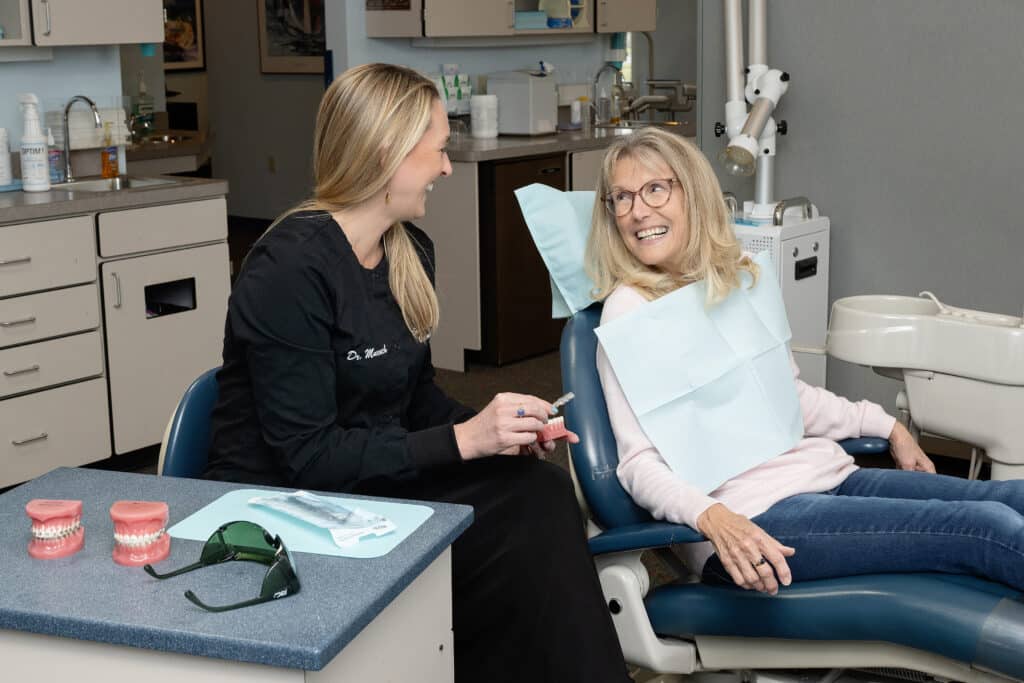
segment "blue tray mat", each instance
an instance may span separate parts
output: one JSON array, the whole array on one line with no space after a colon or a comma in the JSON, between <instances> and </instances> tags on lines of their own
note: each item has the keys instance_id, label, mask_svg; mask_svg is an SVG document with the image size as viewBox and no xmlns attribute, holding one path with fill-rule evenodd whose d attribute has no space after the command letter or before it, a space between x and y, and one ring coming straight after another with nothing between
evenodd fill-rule
<instances>
[{"instance_id":1,"label":"blue tray mat","mask_svg":"<svg viewBox=\"0 0 1024 683\"><path fill-rule=\"evenodd\" d=\"M171 527L168 532L172 537L205 542L218 527L230 521L245 520L261 525L273 535L279 535L288 549L294 552L304 552L352 558L371 558L383 556L392 550L433 514L433 509L427 506L389 502L369 499L353 499L331 496L347 507L357 507L386 517L396 525L396 531L377 537L365 537L353 545L343 548L337 546L333 541L328 530L308 524L268 508L248 504L249 499L258 496L274 495L273 491L257 489L238 489L225 494Z\"/></svg>"}]
</instances>

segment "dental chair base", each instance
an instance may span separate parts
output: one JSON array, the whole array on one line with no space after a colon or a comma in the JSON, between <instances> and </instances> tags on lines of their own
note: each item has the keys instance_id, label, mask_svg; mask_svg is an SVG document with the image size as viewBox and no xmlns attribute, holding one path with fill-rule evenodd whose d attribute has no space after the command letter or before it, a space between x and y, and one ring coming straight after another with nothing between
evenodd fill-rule
<instances>
[{"instance_id":1,"label":"dental chair base","mask_svg":"<svg viewBox=\"0 0 1024 683\"><path fill-rule=\"evenodd\" d=\"M896 668L925 673L936 678L971 683L1005 683L1015 679L974 668L960 661L892 641L899 632L913 633L915 624L933 610L939 613L962 609L966 615L945 619L948 623L902 640L957 637L992 605L974 606L971 591L987 583L970 578L935 575L866 576L805 583L782 590L776 598L729 587L707 586L695 583L663 586L648 595L649 577L637 551L596 557L599 579L627 662L661 674L685 675L729 669L867 669ZM1005 614L985 620L976 649L983 655L1014 658L1024 645L1024 632L1007 638L1006 629L1019 631L1024 619L1024 604L1015 601L998 606ZM801 632L802 602L819 602L819 609L838 611L830 621L848 632L859 613L863 623L853 628L849 640L814 640L806 631L803 638L785 637L788 632ZM716 635L714 629L750 632L742 635ZM951 650L975 647L966 641L949 645ZM694 617L678 618L681 605L690 604L683 612ZM704 629L707 635L684 635L695 629ZM668 638L657 635L663 629L677 636ZM837 614L841 611L855 612L853 619ZM744 618L746 625L735 623L736 618ZM900 605L886 612L884 605ZM875 631L879 640L869 640ZM679 679L664 677L665 683ZM1007 596L1016 594L1006 587ZM966 592L957 588L966 583Z\"/></svg>"}]
</instances>

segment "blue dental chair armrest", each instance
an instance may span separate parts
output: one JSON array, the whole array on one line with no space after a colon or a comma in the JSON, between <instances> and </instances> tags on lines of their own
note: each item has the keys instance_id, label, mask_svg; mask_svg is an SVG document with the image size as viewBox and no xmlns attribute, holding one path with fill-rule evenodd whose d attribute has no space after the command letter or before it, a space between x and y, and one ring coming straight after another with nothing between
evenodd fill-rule
<instances>
[{"instance_id":1,"label":"blue dental chair armrest","mask_svg":"<svg viewBox=\"0 0 1024 683\"><path fill-rule=\"evenodd\" d=\"M703 535L688 526L662 522L646 522L617 527L603 532L588 541L591 553L595 555L663 547L675 544L701 542L707 540ZM837 442L850 455L889 453L889 441L883 438L865 437L848 439Z\"/></svg>"},{"instance_id":2,"label":"blue dental chair armrest","mask_svg":"<svg viewBox=\"0 0 1024 683\"><path fill-rule=\"evenodd\" d=\"M889 442L887 439L878 437L862 437L842 440L837 443L850 455L889 454Z\"/></svg>"},{"instance_id":3,"label":"blue dental chair armrest","mask_svg":"<svg viewBox=\"0 0 1024 683\"><path fill-rule=\"evenodd\" d=\"M588 543L592 554L596 555L669 546L673 544L702 542L706 540L704 536L687 526L663 522L650 522L618 527L611 529L589 539Z\"/></svg>"}]
</instances>

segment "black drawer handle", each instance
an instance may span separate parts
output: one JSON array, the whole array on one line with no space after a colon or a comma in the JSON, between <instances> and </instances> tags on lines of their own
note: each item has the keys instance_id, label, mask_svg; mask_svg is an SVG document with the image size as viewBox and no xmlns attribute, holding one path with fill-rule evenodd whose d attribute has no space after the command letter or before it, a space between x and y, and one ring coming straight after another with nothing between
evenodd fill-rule
<instances>
[{"instance_id":1,"label":"black drawer handle","mask_svg":"<svg viewBox=\"0 0 1024 683\"><path fill-rule=\"evenodd\" d=\"M549 175L560 172L562 171L562 167L548 167L540 170L540 175Z\"/></svg>"}]
</instances>

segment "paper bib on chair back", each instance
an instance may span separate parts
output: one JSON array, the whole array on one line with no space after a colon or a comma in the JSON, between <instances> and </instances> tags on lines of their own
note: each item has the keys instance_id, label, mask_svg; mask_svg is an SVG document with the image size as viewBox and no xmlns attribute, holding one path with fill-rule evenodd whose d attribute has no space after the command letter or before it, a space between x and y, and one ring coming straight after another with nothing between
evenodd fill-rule
<instances>
[{"instance_id":1,"label":"paper bib on chair back","mask_svg":"<svg viewBox=\"0 0 1024 683\"><path fill-rule=\"evenodd\" d=\"M733 477L794 447L803 435L803 422L787 344L791 335L778 282L767 252L754 258L761 270L757 285L750 289L751 275L741 272L741 286L710 310L705 308L706 283L695 283L646 304L596 329L601 345L644 432L675 473L707 494Z\"/></svg>"}]
</instances>

